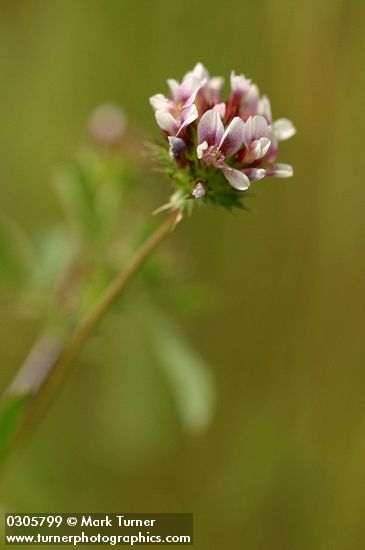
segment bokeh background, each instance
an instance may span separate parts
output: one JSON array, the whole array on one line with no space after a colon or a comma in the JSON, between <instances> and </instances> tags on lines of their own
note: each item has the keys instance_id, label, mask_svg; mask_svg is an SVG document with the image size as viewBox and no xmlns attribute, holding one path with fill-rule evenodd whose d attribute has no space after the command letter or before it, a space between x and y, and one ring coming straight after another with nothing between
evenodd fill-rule
<instances>
[{"instance_id":1,"label":"bokeh background","mask_svg":"<svg viewBox=\"0 0 365 550\"><path fill-rule=\"evenodd\" d=\"M99 104L109 100L121 104L138 131L153 139L159 134L147 99L154 93L166 91L165 78L179 78L199 60L214 74L228 75L232 68L251 77L271 99L275 116L292 118L299 132L296 137L281 146L280 160L295 165L295 177L290 180L265 180L255 186L255 195L249 202L251 213L202 209L179 228L169 245L174 261L181 262L181 284L197 285L200 307L175 311L174 322L209 368L216 385L216 406L209 426L198 434L184 429L175 402L161 370L150 359L140 326L149 322L139 305L123 314L109 316L81 354L59 397L27 446L9 464L0 486L0 506L7 511L193 511L197 549L303 550L357 550L365 547L365 259L364 110L365 12L362 0L290 0L170 2L163 0L1 0L0 5L0 167L1 209L21 223L29 234L35 234L63 215L49 180L55 163L73 153L90 112ZM0 390L7 386L40 330L37 322L14 315L12 293L1 283ZM168 181L156 179L156 199L149 189L144 207L149 212L169 193Z\"/></svg>"}]
</instances>

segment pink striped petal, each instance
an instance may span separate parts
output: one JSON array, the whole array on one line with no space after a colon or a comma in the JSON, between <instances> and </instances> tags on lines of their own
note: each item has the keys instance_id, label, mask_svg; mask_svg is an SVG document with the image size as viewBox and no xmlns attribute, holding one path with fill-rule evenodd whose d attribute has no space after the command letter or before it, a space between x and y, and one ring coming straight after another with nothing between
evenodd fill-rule
<instances>
[{"instance_id":1,"label":"pink striped petal","mask_svg":"<svg viewBox=\"0 0 365 550\"><path fill-rule=\"evenodd\" d=\"M212 104L217 104L220 100L220 93L224 83L224 81L223 77L214 77L209 80L207 85L209 93L209 97Z\"/></svg>"},{"instance_id":2,"label":"pink striped petal","mask_svg":"<svg viewBox=\"0 0 365 550\"><path fill-rule=\"evenodd\" d=\"M182 123L177 133L177 135L179 135L183 129L184 129L198 118L198 112L196 107L195 104L192 105L183 110L182 115Z\"/></svg>"},{"instance_id":3,"label":"pink striped petal","mask_svg":"<svg viewBox=\"0 0 365 550\"><path fill-rule=\"evenodd\" d=\"M235 117L230 123L226 129L219 145L219 148L226 158L227 157L232 156L239 150L243 143L244 135L244 123L239 117Z\"/></svg>"},{"instance_id":4,"label":"pink striped petal","mask_svg":"<svg viewBox=\"0 0 365 550\"><path fill-rule=\"evenodd\" d=\"M270 127L264 117L260 115L256 115L254 116L250 116L244 124L244 141L247 147L254 141L258 140L263 137L268 138L270 134Z\"/></svg>"},{"instance_id":5,"label":"pink striped petal","mask_svg":"<svg viewBox=\"0 0 365 550\"><path fill-rule=\"evenodd\" d=\"M199 122L198 127L198 143L201 143L205 141L210 145L218 146L223 136L224 132L224 127L221 119L217 111L211 109L206 112L202 117Z\"/></svg>"},{"instance_id":6,"label":"pink striped petal","mask_svg":"<svg viewBox=\"0 0 365 550\"><path fill-rule=\"evenodd\" d=\"M184 107L188 107L194 103L196 96L204 81L199 80L199 79L192 75L188 75L190 76L185 77L181 84L177 94L176 101L183 103Z\"/></svg>"},{"instance_id":7,"label":"pink striped petal","mask_svg":"<svg viewBox=\"0 0 365 550\"><path fill-rule=\"evenodd\" d=\"M226 104L224 103L217 103L213 108L213 110L217 111L219 115L221 118L222 120L225 116L226 112Z\"/></svg>"},{"instance_id":8,"label":"pink striped petal","mask_svg":"<svg viewBox=\"0 0 365 550\"><path fill-rule=\"evenodd\" d=\"M234 70L231 73L230 80L232 92L240 96L244 95L249 91L251 84L251 80L247 79L243 74L239 75L236 75Z\"/></svg>"}]
</instances>

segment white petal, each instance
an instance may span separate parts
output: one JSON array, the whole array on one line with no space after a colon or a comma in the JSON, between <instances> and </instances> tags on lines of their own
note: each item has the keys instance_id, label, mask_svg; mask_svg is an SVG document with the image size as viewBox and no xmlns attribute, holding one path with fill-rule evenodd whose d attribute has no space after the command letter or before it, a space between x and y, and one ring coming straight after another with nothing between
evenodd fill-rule
<instances>
[{"instance_id":1,"label":"white petal","mask_svg":"<svg viewBox=\"0 0 365 550\"><path fill-rule=\"evenodd\" d=\"M179 125L171 114L171 113L162 110L158 110L155 114L156 119L157 123L161 129L166 131L171 135L175 135L179 128Z\"/></svg>"},{"instance_id":2,"label":"white petal","mask_svg":"<svg viewBox=\"0 0 365 550\"><path fill-rule=\"evenodd\" d=\"M290 120L283 118L279 119L273 123L273 126L275 137L280 141L286 140L292 137L296 132L296 130L294 126Z\"/></svg>"},{"instance_id":3,"label":"white petal","mask_svg":"<svg viewBox=\"0 0 365 550\"><path fill-rule=\"evenodd\" d=\"M248 177L251 181L257 181L265 177L267 171L266 169L258 168L247 168L243 170L242 170Z\"/></svg>"},{"instance_id":4,"label":"white petal","mask_svg":"<svg viewBox=\"0 0 365 550\"><path fill-rule=\"evenodd\" d=\"M204 151L206 151L207 150L209 146L207 142L205 141L198 145L197 150L197 155L198 159L202 159L204 155Z\"/></svg>"},{"instance_id":5,"label":"white petal","mask_svg":"<svg viewBox=\"0 0 365 550\"><path fill-rule=\"evenodd\" d=\"M212 77L209 81L208 83L210 91L211 90L216 90L220 91L223 86L224 82L224 78L222 77L216 76L218 77Z\"/></svg>"},{"instance_id":6,"label":"white petal","mask_svg":"<svg viewBox=\"0 0 365 550\"><path fill-rule=\"evenodd\" d=\"M211 110L206 111L200 120L198 126L198 142L201 143L204 141L207 141L209 145L218 145L224 133L224 127L221 119L219 115L215 110L211 109Z\"/></svg>"},{"instance_id":7,"label":"white petal","mask_svg":"<svg viewBox=\"0 0 365 550\"><path fill-rule=\"evenodd\" d=\"M244 191L250 186L250 182L248 177L240 171L232 168L228 166L224 166L222 169L224 175L232 187L236 188L235 189Z\"/></svg>"},{"instance_id":8,"label":"white petal","mask_svg":"<svg viewBox=\"0 0 365 550\"><path fill-rule=\"evenodd\" d=\"M253 159L253 160L257 160L263 158L269 150L271 143L270 139L266 138L260 138L260 139L253 141L249 149L250 153L250 157L254 158Z\"/></svg>"},{"instance_id":9,"label":"white petal","mask_svg":"<svg viewBox=\"0 0 365 550\"><path fill-rule=\"evenodd\" d=\"M154 96L150 97L149 101L155 111L160 110L168 110L170 106L170 102L168 98L167 98L162 94L155 94Z\"/></svg>"},{"instance_id":10,"label":"white petal","mask_svg":"<svg viewBox=\"0 0 365 550\"><path fill-rule=\"evenodd\" d=\"M267 96L264 95L259 101L258 106L258 114L264 116L268 123L271 124L272 122L272 118L271 105L269 100Z\"/></svg>"},{"instance_id":11,"label":"white petal","mask_svg":"<svg viewBox=\"0 0 365 550\"><path fill-rule=\"evenodd\" d=\"M259 141L254 141L251 146L250 148L250 152L249 159L257 160L258 159L261 157L262 157L261 152L261 145Z\"/></svg>"},{"instance_id":12,"label":"white petal","mask_svg":"<svg viewBox=\"0 0 365 550\"><path fill-rule=\"evenodd\" d=\"M287 178L293 176L293 167L290 165L281 163L277 163L270 167L267 173L268 176L278 177L283 178Z\"/></svg>"},{"instance_id":13,"label":"white petal","mask_svg":"<svg viewBox=\"0 0 365 550\"><path fill-rule=\"evenodd\" d=\"M261 159L264 155L265 156L269 149L271 144L271 140L267 138L263 137L264 138L260 138L259 143L260 141L261 149Z\"/></svg>"},{"instance_id":14,"label":"white petal","mask_svg":"<svg viewBox=\"0 0 365 550\"><path fill-rule=\"evenodd\" d=\"M259 96L260 95L258 87L256 84L251 84L249 88L245 97L245 103L248 104L255 102L258 102Z\"/></svg>"},{"instance_id":15,"label":"white petal","mask_svg":"<svg viewBox=\"0 0 365 550\"><path fill-rule=\"evenodd\" d=\"M203 64L199 62L195 65L195 66L192 72L192 74L200 80L208 79L209 78L209 74L207 70Z\"/></svg>"},{"instance_id":16,"label":"white petal","mask_svg":"<svg viewBox=\"0 0 365 550\"><path fill-rule=\"evenodd\" d=\"M178 93L180 85L179 82L174 79L168 79L167 82L172 94L173 98L175 99Z\"/></svg>"}]
</instances>

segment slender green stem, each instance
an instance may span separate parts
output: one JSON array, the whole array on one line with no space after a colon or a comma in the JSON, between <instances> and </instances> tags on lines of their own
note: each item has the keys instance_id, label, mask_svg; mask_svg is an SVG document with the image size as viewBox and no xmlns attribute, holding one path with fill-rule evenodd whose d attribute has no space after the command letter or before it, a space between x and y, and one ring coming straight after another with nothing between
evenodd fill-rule
<instances>
[{"instance_id":1,"label":"slender green stem","mask_svg":"<svg viewBox=\"0 0 365 550\"><path fill-rule=\"evenodd\" d=\"M88 313L75 329L58 354L50 354L50 361L40 369L35 369L35 361L26 362L16 378L16 382L11 385L6 395L6 402L9 403L9 398L16 398L23 397L30 401L22 415L21 420L8 427L7 442L3 454L7 455L12 447L20 443L26 436L34 422L39 417L51 400L73 362L80 349L90 334L123 291L151 254L168 236L180 220L180 212L175 209L137 251L126 268L118 274ZM33 368L31 374L27 364ZM4 406L0 412L0 419L4 410ZM40 358L43 364L45 358ZM38 371L34 377L34 370ZM24 391L20 391L22 387Z\"/></svg>"}]
</instances>

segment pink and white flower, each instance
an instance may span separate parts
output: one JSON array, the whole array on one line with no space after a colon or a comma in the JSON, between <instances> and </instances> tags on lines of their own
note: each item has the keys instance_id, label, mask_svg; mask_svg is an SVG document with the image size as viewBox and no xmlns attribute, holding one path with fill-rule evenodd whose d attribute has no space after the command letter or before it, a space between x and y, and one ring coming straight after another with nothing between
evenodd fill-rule
<instances>
[{"instance_id":1,"label":"pink and white flower","mask_svg":"<svg viewBox=\"0 0 365 550\"><path fill-rule=\"evenodd\" d=\"M243 75L236 75L234 71L232 71L230 80L231 86L231 94L227 104L227 112L229 117L236 116L240 116L244 121L248 119L249 116L253 116L257 113L259 101L259 88Z\"/></svg>"},{"instance_id":2,"label":"pink and white flower","mask_svg":"<svg viewBox=\"0 0 365 550\"><path fill-rule=\"evenodd\" d=\"M290 120L284 118L273 120L270 102L266 96L260 96L259 88L243 75L232 71L230 79L231 92L227 101L222 100L221 92L224 81L222 77L211 77L205 66L198 62L193 70L185 74L181 83L171 79L167 81L171 92L169 97L159 94L152 96L150 102L154 109L157 122L168 141L170 157L177 166L184 170L191 197L200 198L214 195L214 177L211 182L211 168L218 170L231 186L231 193L245 190L250 186L250 182L259 180L266 176L281 177L291 177L294 171L290 165L276 162L280 142L289 139L297 132Z\"/></svg>"},{"instance_id":3,"label":"pink and white flower","mask_svg":"<svg viewBox=\"0 0 365 550\"><path fill-rule=\"evenodd\" d=\"M167 98L162 94L156 94L150 98L150 102L155 111L156 120L160 128L169 135L178 136L188 126L198 118L198 111L195 102L196 97L199 90L204 84L204 79L203 81L191 74L187 74L180 85L176 80L167 80L171 91L171 97Z\"/></svg>"},{"instance_id":4,"label":"pink and white flower","mask_svg":"<svg viewBox=\"0 0 365 550\"><path fill-rule=\"evenodd\" d=\"M210 77L208 70L201 63L197 63L193 70L185 75L185 79L188 76L193 76L199 79L202 85L197 95L196 102L198 109L201 114L213 107L221 102L221 92L224 82L223 76ZM225 103L221 104L225 109Z\"/></svg>"},{"instance_id":5,"label":"pink and white flower","mask_svg":"<svg viewBox=\"0 0 365 550\"><path fill-rule=\"evenodd\" d=\"M233 168L225 163L225 159L231 157L236 154L241 147L244 139L244 122L238 117L234 117L225 130L221 117L216 110L211 109L203 115L198 125L198 139L197 156L201 160L208 166L213 166L221 170L225 177L232 187L239 190L244 190L248 188L250 183L247 175L240 171Z\"/></svg>"},{"instance_id":6,"label":"pink and white flower","mask_svg":"<svg viewBox=\"0 0 365 550\"><path fill-rule=\"evenodd\" d=\"M243 154L240 159L241 161L249 164L263 158L269 150L271 143L270 137L272 133L272 128L267 122L265 118L259 115L250 116L244 124L244 135L243 139L245 147Z\"/></svg>"}]
</instances>

